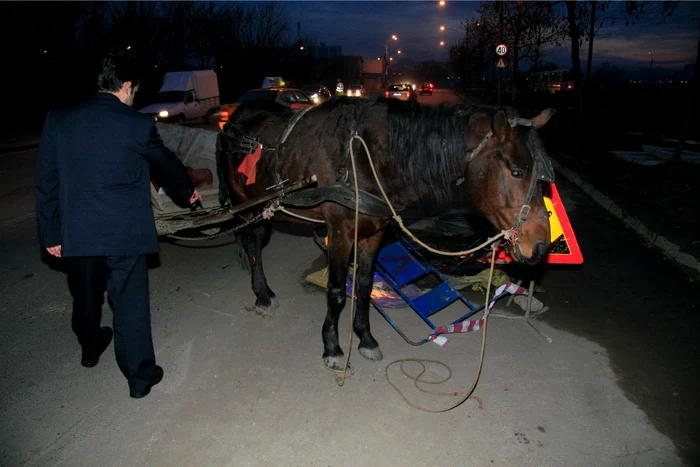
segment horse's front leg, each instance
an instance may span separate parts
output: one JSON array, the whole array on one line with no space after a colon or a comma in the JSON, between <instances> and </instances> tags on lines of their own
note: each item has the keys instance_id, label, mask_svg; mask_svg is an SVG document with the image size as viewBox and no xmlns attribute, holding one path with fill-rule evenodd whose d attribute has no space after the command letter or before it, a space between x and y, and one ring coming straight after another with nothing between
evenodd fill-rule
<instances>
[{"instance_id":1,"label":"horse's front leg","mask_svg":"<svg viewBox=\"0 0 700 467\"><path fill-rule=\"evenodd\" d=\"M354 320L354 331L360 339L358 349L361 355L372 360L381 360L383 356L378 344L371 334L370 330L369 313L371 294L373 287L374 266L376 258L383 236L382 230L371 237L359 240L357 250L358 255L355 279L356 283L355 287L357 300L356 305L356 312Z\"/></svg>"},{"instance_id":2,"label":"horse's front leg","mask_svg":"<svg viewBox=\"0 0 700 467\"><path fill-rule=\"evenodd\" d=\"M345 232L337 231L329 225L329 238L327 250L328 260L327 313L322 330L322 335L324 347L323 360L326 366L330 369L339 371L344 369L344 354L339 344L338 337L338 320L346 301L346 285L349 257L352 245L352 241Z\"/></svg>"},{"instance_id":3,"label":"horse's front leg","mask_svg":"<svg viewBox=\"0 0 700 467\"><path fill-rule=\"evenodd\" d=\"M248 258L250 264L252 288L256 298L255 306L245 308L262 316L267 316L271 314L271 311L278 307L278 303L273 292L269 287L264 271L262 259L262 249L266 238L271 228L270 223L266 221L252 226L242 230L240 236L241 244Z\"/></svg>"}]
</instances>

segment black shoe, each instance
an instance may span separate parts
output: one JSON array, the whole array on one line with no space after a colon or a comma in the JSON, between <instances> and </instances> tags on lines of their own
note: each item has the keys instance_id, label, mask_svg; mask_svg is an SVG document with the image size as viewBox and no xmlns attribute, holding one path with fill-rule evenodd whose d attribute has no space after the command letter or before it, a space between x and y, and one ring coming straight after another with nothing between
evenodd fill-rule
<instances>
[{"instance_id":1,"label":"black shoe","mask_svg":"<svg viewBox=\"0 0 700 467\"><path fill-rule=\"evenodd\" d=\"M109 345L112 340L113 334L112 329L108 327L101 327L102 335L98 351L95 356L94 352L91 355L84 350L83 351L81 362L81 365L88 368L91 368L97 365L99 361L99 358Z\"/></svg>"},{"instance_id":2,"label":"black shoe","mask_svg":"<svg viewBox=\"0 0 700 467\"><path fill-rule=\"evenodd\" d=\"M156 385L162 381L164 375L164 371L160 366L156 365L156 374L154 378L148 383L145 390L141 392L130 391L130 398L142 398L146 396L150 393L151 388Z\"/></svg>"}]
</instances>

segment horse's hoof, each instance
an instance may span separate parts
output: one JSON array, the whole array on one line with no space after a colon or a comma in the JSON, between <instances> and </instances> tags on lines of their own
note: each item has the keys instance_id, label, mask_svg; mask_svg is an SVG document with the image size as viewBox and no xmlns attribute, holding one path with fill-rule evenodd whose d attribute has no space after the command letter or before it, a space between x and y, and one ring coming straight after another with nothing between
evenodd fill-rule
<instances>
[{"instance_id":1,"label":"horse's hoof","mask_svg":"<svg viewBox=\"0 0 700 467\"><path fill-rule=\"evenodd\" d=\"M272 306L265 307L258 305L254 305L256 306L244 307L245 311L256 314L264 318L273 316L274 307Z\"/></svg>"},{"instance_id":2,"label":"horse's hoof","mask_svg":"<svg viewBox=\"0 0 700 467\"><path fill-rule=\"evenodd\" d=\"M333 356L323 357L324 365L329 369L335 371L343 371L345 367L345 355L340 355L338 356ZM352 372L350 365L348 365L348 372Z\"/></svg>"},{"instance_id":3,"label":"horse's hoof","mask_svg":"<svg viewBox=\"0 0 700 467\"><path fill-rule=\"evenodd\" d=\"M276 297L272 297L271 300L271 304L269 308L274 310L278 309L280 305L279 302Z\"/></svg>"},{"instance_id":4,"label":"horse's hoof","mask_svg":"<svg viewBox=\"0 0 700 467\"><path fill-rule=\"evenodd\" d=\"M377 347L373 348L357 347L361 355L369 360L378 361L383 359L383 355L378 345Z\"/></svg>"}]
</instances>

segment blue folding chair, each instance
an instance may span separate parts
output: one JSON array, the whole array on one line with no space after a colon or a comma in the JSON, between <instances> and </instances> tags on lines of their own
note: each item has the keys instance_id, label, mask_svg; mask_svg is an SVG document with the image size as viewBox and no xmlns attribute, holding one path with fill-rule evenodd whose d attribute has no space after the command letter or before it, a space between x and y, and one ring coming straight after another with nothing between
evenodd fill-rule
<instances>
[{"instance_id":1,"label":"blue folding chair","mask_svg":"<svg viewBox=\"0 0 700 467\"><path fill-rule=\"evenodd\" d=\"M437 326L428 318L458 300L465 304L469 308L468 312L450 324L459 323L482 310L485 305L475 306L459 292L453 288L445 278L407 241L402 236L399 240L384 247L379 252L375 270L432 329ZM402 290L405 286L421 279L431 274L438 279L439 284L419 296L409 297ZM412 341L400 330L396 324L384 311L381 306L373 300L373 305L394 329L408 342L413 345L421 345L428 342L427 338L417 342Z\"/></svg>"}]
</instances>

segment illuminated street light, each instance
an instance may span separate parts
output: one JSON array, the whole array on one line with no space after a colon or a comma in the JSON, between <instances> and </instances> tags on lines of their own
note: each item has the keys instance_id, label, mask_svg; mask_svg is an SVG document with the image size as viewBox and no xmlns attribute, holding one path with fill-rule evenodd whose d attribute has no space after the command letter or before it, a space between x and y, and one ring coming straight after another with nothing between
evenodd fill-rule
<instances>
[{"instance_id":1,"label":"illuminated street light","mask_svg":"<svg viewBox=\"0 0 700 467\"><path fill-rule=\"evenodd\" d=\"M125 48L128 50L132 49L131 48L131 46L129 45Z\"/></svg>"},{"instance_id":2,"label":"illuminated street light","mask_svg":"<svg viewBox=\"0 0 700 467\"><path fill-rule=\"evenodd\" d=\"M446 29L444 25L441 25L439 29L441 30L439 31L445 31L445 29Z\"/></svg>"},{"instance_id":3,"label":"illuminated street light","mask_svg":"<svg viewBox=\"0 0 700 467\"><path fill-rule=\"evenodd\" d=\"M446 1L442 0L440 2L439 0L439 4L440 6L444 6L446 5Z\"/></svg>"},{"instance_id":4,"label":"illuminated street light","mask_svg":"<svg viewBox=\"0 0 700 467\"><path fill-rule=\"evenodd\" d=\"M385 56L384 73L385 85L388 78L389 63L388 63L391 59L388 58L389 55L388 44L391 40L398 41L398 36L394 34L392 34L390 39L385 42Z\"/></svg>"},{"instance_id":5,"label":"illuminated street light","mask_svg":"<svg viewBox=\"0 0 700 467\"><path fill-rule=\"evenodd\" d=\"M304 50L304 46L302 44L300 47L300 50Z\"/></svg>"},{"instance_id":6,"label":"illuminated street light","mask_svg":"<svg viewBox=\"0 0 700 467\"><path fill-rule=\"evenodd\" d=\"M398 50L397 53L400 54L403 52L400 50Z\"/></svg>"}]
</instances>

